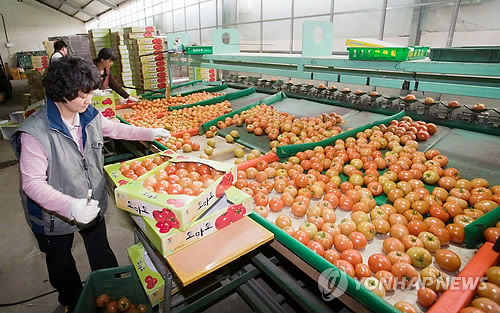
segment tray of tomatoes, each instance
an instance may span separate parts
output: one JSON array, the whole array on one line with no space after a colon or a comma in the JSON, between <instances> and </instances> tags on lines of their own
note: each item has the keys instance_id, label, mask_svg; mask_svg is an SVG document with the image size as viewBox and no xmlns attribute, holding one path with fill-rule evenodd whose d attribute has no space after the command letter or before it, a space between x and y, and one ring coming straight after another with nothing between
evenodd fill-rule
<instances>
[{"instance_id":1,"label":"tray of tomatoes","mask_svg":"<svg viewBox=\"0 0 500 313\"><path fill-rule=\"evenodd\" d=\"M403 124L392 122L389 126L373 124L333 138L330 145L318 145L311 149L297 152L281 163L261 161L243 171L239 171L236 186L254 197L256 218L275 233L276 237L295 247L295 252L310 259L309 263L316 264L318 270L324 269L325 261L349 275L350 288L346 291L361 297L377 295L373 300L379 310L402 310L410 312L424 311L433 304L433 293L438 298L445 290L450 282L472 258L477 250L465 248L464 244L464 227L497 206L498 185L491 188L486 180L478 178L468 180L460 177L459 169L447 168L448 158L437 150L418 151L418 139L427 140L428 136L418 136L418 132L428 132L428 126L403 117ZM396 135L400 127L404 134Z\"/></svg>"}]
</instances>

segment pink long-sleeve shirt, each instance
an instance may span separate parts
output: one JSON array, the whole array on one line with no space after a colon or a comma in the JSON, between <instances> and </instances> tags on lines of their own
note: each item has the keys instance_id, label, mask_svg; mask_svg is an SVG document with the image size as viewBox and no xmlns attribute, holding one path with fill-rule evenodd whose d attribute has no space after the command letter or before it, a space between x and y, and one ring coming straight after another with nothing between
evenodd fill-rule
<instances>
[{"instance_id":1,"label":"pink long-sleeve shirt","mask_svg":"<svg viewBox=\"0 0 500 313\"><path fill-rule=\"evenodd\" d=\"M71 219L69 211L69 204L74 198L55 189L48 184L46 174L48 166L47 154L43 146L31 135L26 133L22 133L20 138L21 142L20 169L22 185L23 190L28 197L37 203L42 207L59 215ZM101 115L102 127L103 136L115 139L134 140L153 140L152 129L131 126L116 122L111 121ZM70 132L82 151L83 149L81 128L66 124ZM79 121L77 117L73 123L79 127Z\"/></svg>"}]
</instances>

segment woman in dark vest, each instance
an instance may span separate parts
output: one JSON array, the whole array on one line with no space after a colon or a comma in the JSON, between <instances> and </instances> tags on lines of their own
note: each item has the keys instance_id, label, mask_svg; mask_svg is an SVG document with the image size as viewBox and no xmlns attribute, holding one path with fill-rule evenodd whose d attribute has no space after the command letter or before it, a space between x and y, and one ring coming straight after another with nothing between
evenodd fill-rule
<instances>
[{"instance_id":1,"label":"woman in dark vest","mask_svg":"<svg viewBox=\"0 0 500 313\"><path fill-rule=\"evenodd\" d=\"M22 124L12 140L20 165L20 193L27 220L42 252L45 253L50 284L59 292L58 301L73 312L82 289L81 280L71 250L75 232L79 232L83 239L92 270L118 266L117 260L108 242L104 217L107 206L107 195L103 170L103 137L130 140L151 140L158 137L168 138L170 134L166 129L152 129L135 127L110 121L90 105L93 91L97 88L100 82L100 76L95 66L79 57L64 57L50 64L43 81L46 95L46 105L33 114Z\"/></svg>"},{"instance_id":2,"label":"woman in dark vest","mask_svg":"<svg viewBox=\"0 0 500 313\"><path fill-rule=\"evenodd\" d=\"M99 89L103 90L109 88L113 90L117 93L124 99L129 100L138 103L139 99L129 95L115 79L110 70L110 69L113 64L113 62L117 60L117 58L112 49L108 48L104 48L99 51L97 58L93 60L98 69L101 76L101 79L99 85Z\"/></svg>"}]
</instances>

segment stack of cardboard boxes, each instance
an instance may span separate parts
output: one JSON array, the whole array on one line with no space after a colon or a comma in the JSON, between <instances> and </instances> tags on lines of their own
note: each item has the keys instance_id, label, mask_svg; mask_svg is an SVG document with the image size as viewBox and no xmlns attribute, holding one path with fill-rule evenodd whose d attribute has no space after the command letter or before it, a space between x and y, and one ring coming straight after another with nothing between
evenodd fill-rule
<instances>
[{"instance_id":1,"label":"stack of cardboard boxes","mask_svg":"<svg viewBox=\"0 0 500 313\"><path fill-rule=\"evenodd\" d=\"M119 28L111 28L110 30L111 44L111 48L116 56L119 58L114 62L112 68L111 66L111 71L115 79L122 85L128 85L124 81L122 73L123 73L123 66L129 65L129 59L128 50L125 49L124 53L121 53L120 46L124 46L123 29Z\"/></svg>"},{"instance_id":2,"label":"stack of cardboard boxes","mask_svg":"<svg viewBox=\"0 0 500 313\"><path fill-rule=\"evenodd\" d=\"M144 89L158 89L165 88L168 80L167 69L164 52L166 48L161 38L155 37L155 29L153 25L147 27L129 27L124 29L124 37L130 57L130 65L133 73L132 77L135 86Z\"/></svg>"},{"instance_id":3,"label":"stack of cardboard boxes","mask_svg":"<svg viewBox=\"0 0 500 313\"><path fill-rule=\"evenodd\" d=\"M110 29L108 28L105 28L101 29L95 29L89 30L89 36L90 48L92 56L95 59L102 48L111 48L112 44L111 42L111 38Z\"/></svg>"},{"instance_id":4,"label":"stack of cardboard boxes","mask_svg":"<svg viewBox=\"0 0 500 313\"><path fill-rule=\"evenodd\" d=\"M32 56L32 65L33 69L40 71L41 69L45 69L48 68L49 61L48 56Z\"/></svg>"}]
</instances>

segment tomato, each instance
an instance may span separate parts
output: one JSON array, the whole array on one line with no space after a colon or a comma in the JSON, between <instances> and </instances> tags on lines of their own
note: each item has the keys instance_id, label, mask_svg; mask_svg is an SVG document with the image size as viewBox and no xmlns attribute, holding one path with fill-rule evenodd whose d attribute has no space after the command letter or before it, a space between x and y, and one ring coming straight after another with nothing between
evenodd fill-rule
<instances>
[{"instance_id":1,"label":"tomato","mask_svg":"<svg viewBox=\"0 0 500 313\"><path fill-rule=\"evenodd\" d=\"M340 253L337 251L333 249L329 249L324 252L323 257L329 262L333 264L334 264L334 262L340 259Z\"/></svg>"},{"instance_id":2,"label":"tomato","mask_svg":"<svg viewBox=\"0 0 500 313\"><path fill-rule=\"evenodd\" d=\"M357 225L357 231L363 233L368 241L372 240L375 236L377 232L374 225L370 222L362 222Z\"/></svg>"},{"instance_id":3,"label":"tomato","mask_svg":"<svg viewBox=\"0 0 500 313\"><path fill-rule=\"evenodd\" d=\"M323 218L318 216L310 216L308 219L308 221L316 225L317 229L321 229L325 222Z\"/></svg>"},{"instance_id":4,"label":"tomato","mask_svg":"<svg viewBox=\"0 0 500 313\"><path fill-rule=\"evenodd\" d=\"M387 256L391 263L393 265L400 262L405 263L411 264L411 260L410 257L404 252L395 250L388 253Z\"/></svg>"},{"instance_id":5,"label":"tomato","mask_svg":"<svg viewBox=\"0 0 500 313\"><path fill-rule=\"evenodd\" d=\"M101 308L103 308L107 306L110 301L110 298L108 294L102 294L96 298L96 307Z\"/></svg>"},{"instance_id":6,"label":"tomato","mask_svg":"<svg viewBox=\"0 0 500 313\"><path fill-rule=\"evenodd\" d=\"M114 313L114 312L118 312L118 302L113 300L108 303L105 308L105 312Z\"/></svg>"},{"instance_id":7,"label":"tomato","mask_svg":"<svg viewBox=\"0 0 500 313\"><path fill-rule=\"evenodd\" d=\"M397 263L392 266L391 272L397 279L397 280L402 282L406 285L404 286L408 286L411 284L412 286L416 284L418 278L418 274L417 270L410 264L406 263L399 262L401 263Z\"/></svg>"},{"instance_id":8,"label":"tomato","mask_svg":"<svg viewBox=\"0 0 500 313\"><path fill-rule=\"evenodd\" d=\"M339 202L338 207L342 209L347 211L351 211L354 203L354 201L351 197L346 195L342 195L339 199Z\"/></svg>"},{"instance_id":9,"label":"tomato","mask_svg":"<svg viewBox=\"0 0 500 313\"><path fill-rule=\"evenodd\" d=\"M441 244L439 239L433 234L430 232L424 231L426 232L423 232L419 233L418 238L422 240L425 249L432 253L433 253L440 249Z\"/></svg>"},{"instance_id":10,"label":"tomato","mask_svg":"<svg viewBox=\"0 0 500 313\"><path fill-rule=\"evenodd\" d=\"M453 242L459 244L464 242L464 226L460 224L452 223L453 224L449 224L446 226L446 230L450 233L452 243Z\"/></svg>"},{"instance_id":11,"label":"tomato","mask_svg":"<svg viewBox=\"0 0 500 313\"><path fill-rule=\"evenodd\" d=\"M290 218L291 217L289 217L285 215L280 215L276 218L275 225L282 229L286 227L290 227L292 226L292 222Z\"/></svg>"},{"instance_id":12,"label":"tomato","mask_svg":"<svg viewBox=\"0 0 500 313\"><path fill-rule=\"evenodd\" d=\"M373 181L375 182L370 182L367 186L367 187L371 192L374 195L372 196L377 196L382 194L383 188L382 190L382 186L379 182Z\"/></svg>"},{"instance_id":13,"label":"tomato","mask_svg":"<svg viewBox=\"0 0 500 313\"><path fill-rule=\"evenodd\" d=\"M339 224L339 228L340 228L342 234L347 235L348 235L353 232L356 231L357 226L354 221L350 220L348 220L344 218Z\"/></svg>"},{"instance_id":14,"label":"tomato","mask_svg":"<svg viewBox=\"0 0 500 313\"><path fill-rule=\"evenodd\" d=\"M420 220L412 220L408 223L407 227L409 231L409 233L415 236L418 236L420 233L428 230L428 227L426 223Z\"/></svg>"},{"instance_id":15,"label":"tomato","mask_svg":"<svg viewBox=\"0 0 500 313\"><path fill-rule=\"evenodd\" d=\"M442 292L448 288L448 283L447 276L436 268L430 266L423 269L420 273L420 278L424 286L429 288L437 293Z\"/></svg>"},{"instance_id":16,"label":"tomato","mask_svg":"<svg viewBox=\"0 0 500 313\"><path fill-rule=\"evenodd\" d=\"M137 307L138 312L141 313L146 313L148 311L148 307L146 305L142 304L138 304Z\"/></svg>"},{"instance_id":17,"label":"tomato","mask_svg":"<svg viewBox=\"0 0 500 313\"><path fill-rule=\"evenodd\" d=\"M254 199L255 204L258 206L267 206L269 202L268 196L265 194L260 192L256 194L253 199Z\"/></svg>"},{"instance_id":18,"label":"tomato","mask_svg":"<svg viewBox=\"0 0 500 313\"><path fill-rule=\"evenodd\" d=\"M396 280L394 276L391 272L383 270L379 270L375 275L375 278L378 279L387 291L391 291L395 289L396 287Z\"/></svg>"},{"instance_id":19,"label":"tomato","mask_svg":"<svg viewBox=\"0 0 500 313\"><path fill-rule=\"evenodd\" d=\"M375 294L382 298L384 298L386 293L385 287L384 286L377 278L373 277L365 277L361 279L361 284L366 288L371 291Z\"/></svg>"},{"instance_id":20,"label":"tomato","mask_svg":"<svg viewBox=\"0 0 500 313\"><path fill-rule=\"evenodd\" d=\"M333 238L337 235L341 233L341 231L337 224L330 223L326 223L322 226L321 230L325 232L330 234Z\"/></svg>"},{"instance_id":21,"label":"tomato","mask_svg":"<svg viewBox=\"0 0 500 313\"><path fill-rule=\"evenodd\" d=\"M481 298L477 298L472 301L471 306L472 306L481 310L485 312L486 313L491 313L500 312L500 304L499 304L492 300L484 297L479 297Z\"/></svg>"},{"instance_id":22,"label":"tomato","mask_svg":"<svg viewBox=\"0 0 500 313\"><path fill-rule=\"evenodd\" d=\"M271 211L275 212L279 212L283 209L284 205L284 201L280 198L274 198L269 201L269 207Z\"/></svg>"},{"instance_id":23,"label":"tomato","mask_svg":"<svg viewBox=\"0 0 500 313\"><path fill-rule=\"evenodd\" d=\"M340 259L333 262L333 264L340 270L344 272L348 275L352 277L356 276L355 275L355 271L353 266L352 265L352 264L345 260Z\"/></svg>"},{"instance_id":24,"label":"tomato","mask_svg":"<svg viewBox=\"0 0 500 313\"><path fill-rule=\"evenodd\" d=\"M424 287L420 289L419 289L417 293L417 298L419 303L425 307L429 307L433 305L436 302L437 298L437 294L433 290L429 288Z\"/></svg>"},{"instance_id":25,"label":"tomato","mask_svg":"<svg viewBox=\"0 0 500 313\"><path fill-rule=\"evenodd\" d=\"M490 282L482 282L477 288L477 296L479 297L483 297L488 298L494 301L499 304L500 304L500 287Z\"/></svg>"},{"instance_id":26,"label":"tomato","mask_svg":"<svg viewBox=\"0 0 500 313\"><path fill-rule=\"evenodd\" d=\"M336 249L340 252L342 252L345 250L354 248L353 247L353 243L346 235L342 234L336 234L338 235L334 236L334 245Z\"/></svg>"},{"instance_id":27,"label":"tomato","mask_svg":"<svg viewBox=\"0 0 500 313\"><path fill-rule=\"evenodd\" d=\"M433 170L428 170L423 173L423 179L425 183L432 185L437 183L438 182L440 177L439 176L437 172Z\"/></svg>"},{"instance_id":28,"label":"tomato","mask_svg":"<svg viewBox=\"0 0 500 313\"><path fill-rule=\"evenodd\" d=\"M386 238L383 243L383 249L384 253L388 254L389 253L392 251L400 251L404 252L405 251L405 247L403 243L399 240L395 238Z\"/></svg>"},{"instance_id":29,"label":"tomato","mask_svg":"<svg viewBox=\"0 0 500 313\"><path fill-rule=\"evenodd\" d=\"M292 205L291 210L294 215L298 217L301 217L305 215L307 210L307 209L306 205L304 201L300 201L298 202L294 202Z\"/></svg>"},{"instance_id":30,"label":"tomato","mask_svg":"<svg viewBox=\"0 0 500 313\"><path fill-rule=\"evenodd\" d=\"M489 282L493 283L498 286L500 286L500 266L493 266L489 268L486 274L486 278L487 277Z\"/></svg>"},{"instance_id":31,"label":"tomato","mask_svg":"<svg viewBox=\"0 0 500 313\"><path fill-rule=\"evenodd\" d=\"M413 266L421 268L424 268L430 265L432 261L432 256L429 251L428 252L425 248L419 247L410 247L406 252L410 258Z\"/></svg>"},{"instance_id":32,"label":"tomato","mask_svg":"<svg viewBox=\"0 0 500 313\"><path fill-rule=\"evenodd\" d=\"M370 256L368 260L368 264L373 273L375 273L381 270L391 271L392 265L390 261L385 255L381 254L374 254Z\"/></svg>"},{"instance_id":33,"label":"tomato","mask_svg":"<svg viewBox=\"0 0 500 313\"><path fill-rule=\"evenodd\" d=\"M293 237L300 242L305 245L307 245L310 240L308 234L301 230L297 230L293 236Z\"/></svg>"},{"instance_id":34,"label":"tomato","mask_svg":"<svg viewBox=\"0 0 500 313\"><path fill-rule=\"evenodd\" d=\"M437 265L445 271L454 272L459 270L461 266L461 260L459 256L454 252L450 250L442 249L439 250L435 252L435 258Z\"/></svg>"},{"instance_id":35,"label":"tomato","mask_svg":"<svg viewBox=\"0 0 500 313\"><path fill-rule=\"evenodd\" d=\"M117 307L119 311L123 312L128 310L129 306L130 306L130 302L128 298L127 297L123 297L119 299Z\"/></svg>"},{"instance_id":36,"label":"tomato","mask_svg":"<svg viewBox=\"0 0 500 313\"><path fill-rule=\"evenodd\" d=\"M408 231L407 227L401 224L395 224L391 226L390 232L390 236L397 239L401 240L404 236L409 235L409 231Z\"/></svg>"},{"instance_id":37,"label":"tomato","mask_svg":"<svg viewBox=\"0 0 500 313\"><path fill-rule=\"evenodd\" d=\"M387 234L390 230L390 224L387 220L381 219L376 219L372 221L372 223L374 226L378 234Z\"/></svg>"},{"instance_id":38,"label":"tomato","mask_svg":"<svg viewBox=\"0 0 500 313\"><path fill-rule=\"evenodd\" d=\"M313 239L314 235L318 232L318 229L316 225L312 223L308 222L306 222L299 227L299 230L303 230L307 235L308 233L309 239Z\"/></svg>"},{"instance_id":39,"label":"tomato","mask_svg":"<svg viewBox=\"0 0 500 313\"><path fill-rule=\"evenodd\" d=\"M441 245L448 245L451 239L450 233L447 231L445 227L437 226L432 226L429 228L429 232L430 232L438 238Z\"/></svg>"},{"instance_id":40,"label":"tomato","mask_svg":"<svg viewBox=\"0 0 500 313\"><path fill-rule=\"evenodd\" d=\"M480 210L485 213L487 213L492 210L498 206L498 203L492 200L483 200L476 202L474 205L474 209Z\"/></svg>"},{"instance_id":41,"label":"tomato","mask_svg":"<svg viewBox=\"0 0 500 313\"><path fill-rule=\"evenodd\" d=\"M317 254L321 256L323 256L325 251L324 247L318 242L316 241L309 241L309 244L308 242L307 247Z\"/></svg>"},{"instance_id":42,"label":"tomato","mask_svg":"<svg viewBox=\"0 0 500 313\"><path fill-rule=\"evenodd\" d=\"M357 250L353 249L347 249L341 252L341 259L345 260L349 262L354 266L363 262L363 259L361 255Z\"/></svg>"}]
</instances>

